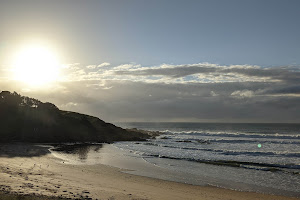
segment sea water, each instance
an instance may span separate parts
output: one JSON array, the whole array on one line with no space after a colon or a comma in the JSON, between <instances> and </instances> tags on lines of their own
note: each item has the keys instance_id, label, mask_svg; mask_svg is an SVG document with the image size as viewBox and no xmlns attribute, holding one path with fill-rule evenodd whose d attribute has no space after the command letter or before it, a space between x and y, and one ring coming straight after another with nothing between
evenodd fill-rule
<instances>
[{"instance_id":1,"label":"sea water","mask_svg":"<svg viewBox=\"0 0 300 200\"><path fill-rule=\"evenodd\" d=\"M197 180L202 183L215 186L238 190L287 195L300 197L300 124L237 124L203 123L123 123L118 125L124 128L135 128L154 131L159 131L164 133L157 138L142 142L119 142L114 144L114 146L130 154L142 157L146 162L166 170L182 175L186 183L197 184Z\"/></svg>"},{"instance_id":2,"label":"sea water","mask_svg":"<svg viewBox=\"0 0 300 200\"><path fill-rule=\"evenodd\" d=\"M135 128L154 131L159 131L163 134L153 139L145 141L119 142L112 144L69 144L51 149L53 155L60 158L64 164L73 164L88 165L103 164L121 168L126 173L197 185L208 185L237 190L300 197L300 124L248 124L184 123L124 123L118 125L124 128Z\"/></svg>"}]
</instances>

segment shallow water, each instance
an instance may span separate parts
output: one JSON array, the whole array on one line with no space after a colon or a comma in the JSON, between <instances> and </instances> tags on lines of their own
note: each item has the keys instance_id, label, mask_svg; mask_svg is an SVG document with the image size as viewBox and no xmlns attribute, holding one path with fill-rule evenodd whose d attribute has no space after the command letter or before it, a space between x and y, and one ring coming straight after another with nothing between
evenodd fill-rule
<instances>
[{"instance_id":1,"label":"shallow water","mask_svg":"<svg viewBox=\"0 0 300 200\"><path fill-rule=\"evenodd\" d=\"M114 144L99 144L79 146L69 146L68 148L57 151L50 150L55 156L62 159L65 164L90 165L99 164L103 164L121 168L124 172L133 174L166 180L198 185L209 185L243 191L253 191L263 193L276 194L299 197L298 189L299 187L299 176L285 176L283 177L281 172L279 173L270 172L225 166L207 164L187 161L144 156L135 153L129 150L123 150L122 149L115 147L123 143L118 143ZM294 185L288 185L293 180ZM288 190L284 189L288 186Z\"/></svg>"},{"instance_id":2,"label":"shallow water","mask_svg":"<svg viewBox=\"0 0 300 200\"><path fill-rule=\"evenodd\" d=\"M300 124L217 124L211 123L207 124L203 123L132 123L128 124L121 124L121 126L130 128L135 127L147 130L160 131L165 133L155 139L144 142L124 142L116 143L115 146L126 151L130 151L142 157L148 162L163 168L170 169L181 172L208 177L207 184L236 189L241 189L239 185L243 185L243 190L246 190L281 194L299 196L300 180ZM231 183L237 183L232 186Z\"/></svg>"},{"instance_id":3,"label":"shallow water","mask_svg":"<svg viewBox=\"0 0 300 200\"><path fill-rule=\"evenodd\" d=\"M147 123L145 124L134 124L134 126L142 129L163 131L165 133L157 138L142 142L118 142L112 145L105 144L81 145L71 145L51 152L56 156L64 160L65 164L79 164L83 165L100 164L104 164L122 168L127 173L198 185L210 185L237 190L293 196L300 197L299 189L300 185L300 125L280 124L192 124L185 123L181 124L172 124L168 123L156 124Z\"/></svg>"}]
</instances>

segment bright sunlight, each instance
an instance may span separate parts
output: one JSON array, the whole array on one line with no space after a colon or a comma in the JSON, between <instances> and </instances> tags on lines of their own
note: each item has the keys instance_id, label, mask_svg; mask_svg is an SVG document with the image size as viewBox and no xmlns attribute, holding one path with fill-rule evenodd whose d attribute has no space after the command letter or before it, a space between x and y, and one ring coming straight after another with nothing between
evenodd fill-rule
<instances>
[{"instance_id":1,"label":"bright sunlight","mask_svg":"<svg viewBox=\"0 0 300 200\"><path fill-rule=\"evenodd\" d=\"M16 55L13 59L13 67L14 79L22 82L31 86L38 87L57 81L59 77L60 67L59 61L55 54L51 49L46 46L38 45L29 45L22 48Z\"/></svg>"}]
</instances>

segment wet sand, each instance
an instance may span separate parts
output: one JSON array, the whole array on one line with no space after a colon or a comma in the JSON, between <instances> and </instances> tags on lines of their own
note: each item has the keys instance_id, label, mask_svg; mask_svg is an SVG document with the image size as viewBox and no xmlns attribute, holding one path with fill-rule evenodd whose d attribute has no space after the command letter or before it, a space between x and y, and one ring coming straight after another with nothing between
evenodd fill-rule
<instances>
[{"instance_id":1,"label":"wet sand","mask_svg":"<svg viewBox=\"0 0 300 200\"><path fill-rule=\"evenodd\" d=\"M298 198L269 195L247 192L242 192L206 186L197 186L167 181L139 176L123 173L121 169L100 164L94 165L76 165L68 164L64 161L50 154L47 147L20 144L2 145L0 147L0 190L10 192L21 194L30 194L61 197L77 199L124 199L138 200L153 199L192 199L215 200L219 199L226 200L238 200L243 199L248 200L252 199L281 200L296 199Z\"/></svg>"}]
</instances>

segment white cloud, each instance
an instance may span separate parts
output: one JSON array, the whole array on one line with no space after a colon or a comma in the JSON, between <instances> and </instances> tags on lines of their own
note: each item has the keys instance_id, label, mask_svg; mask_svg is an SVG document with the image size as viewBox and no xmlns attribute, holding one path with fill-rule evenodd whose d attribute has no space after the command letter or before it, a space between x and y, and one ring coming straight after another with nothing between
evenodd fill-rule
<instances>
[{"instance_id":1,"label":"white cloud","mask_svg":"<svg viewBox=\"0 0 300 200\"><path fill-rule=\"evenodd\" d=\"M85 67L89 69L94 69L98 67L95 65L89 65Z\"/></svg>"},{"instance_id":2,"label":"white cloud","mask_svg":"<svg viewBox=\"0 0 300 200\"><path fill-rule=\"evenodd\" d=\"M97 67L99 68L107 66L110 66L111 64L107 62L105 62L103 63L98 65Z\"/></svg>"},{"instance_id":3,"label":"white cloud","mask_svg":"<svg viewBox=\"0 0 300 200\"><path fill-rule=\"evenodd\" d=\"M141 68L141 65L129 64L122 64L124 65L120 65L118 66L113 68L113 70L117 71L120 70L137 70Z\"/></svg>"},{"instance_id":4,"label":"white cloud","mask_svg":"<svg viewBox=\"0 0 300 200\"><path fill-rule=\"evenodd\" d=\"M241 90L243 91L239 90L234 91L232 94L231 92L231 96L234 96L232 97L242 99L245 98L250 98L254 96L254 92L250 90Z\"/></svg>"},{"instance_id":5,"label":"white cloud","mask_svg":"<svg viewBox=\"0 0 300 200\"><path fill-rule=\"evenodd\" d=\"M110 66L110 63L106 62L102 63L98 65L89 65L85 67L88 69L92 69L101 68L106 66Z\"/></svg>"},{"instance_id":6,"label":"white cloud","mask_svg":"<svg viewBox=\"0 0 300 200\"><path fill-rule=\"evenodd\" d=\"M206 63L202 63L179 65L174 65L164 64L157 66L146 67L133 63L120 65L110 68L103 67L111 64L106 62L99 65L90 65L86 67L82 67L77 63L72 65L69 69L65 70L64 77L69 77L61 80L75 81L82 80L118 80L138 82L153 83L178 84L215 83L228 83L230 82L235 83L254 82L261 83L259 82L274 83L289 80L297 81L300 77L299 72L290 72L289 69L283 68L264 68L254 65L229 65L229 66Z\"/></svg>"}]
</instances>

